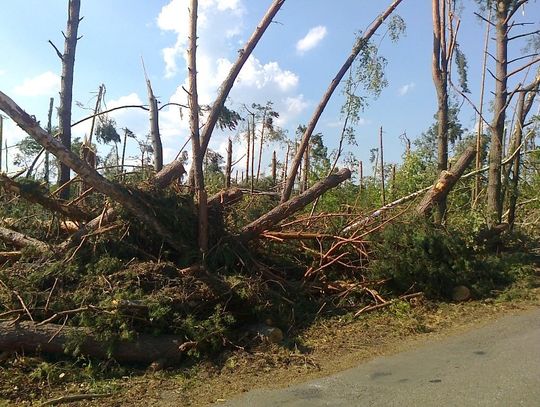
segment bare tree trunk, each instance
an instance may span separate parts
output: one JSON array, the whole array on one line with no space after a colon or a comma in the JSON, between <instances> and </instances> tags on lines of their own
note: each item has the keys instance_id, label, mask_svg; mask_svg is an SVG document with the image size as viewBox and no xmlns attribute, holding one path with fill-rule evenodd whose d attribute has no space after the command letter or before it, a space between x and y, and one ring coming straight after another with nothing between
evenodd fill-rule
<instances>
[{"instance_id":1,"label":"bare tree trunk","mask_svg":"<svg viewBox=\"0 0 540 407\"><path fill-rule=\"evenodd\" d=\"M501 1L496 4L497 9L495 22L496 38L496 73L495 96L493 108L494 115L491 127L491 142L489 156L488 188L487 207L488 226L493 227L501 222L502 212L501 179L502 146L504 135L508 92L507 88L508 62L507 56L508 52L508 25L507 18L509 14L509 6L507 1Z\"/></svg>"},{"instance_id":2,"label":"bare tree trunk","mask_svg":"<svg viewBox=\"0 0 540 407\"><path fill-rule=\"evenodd\" d=\"M450 51L447 47L446 30L447 26L446 13L446 0L432 0L433 27L433 43L432 66L432 74L437 94L438 106L437 117L438 171L440 172L448 169L448 130L449 126L448 105L448 71ZM439 223L443 221L446 210L446 202L444 198L437 201L437 212L436 221Z\"/></svg>"},{"instance_id":3,"label":"bare tree trunk","mask_svg":"<svg viewBox=\"0 0 540 407\"><path fill-rule=\"evenodd\" d=\"M247 141L246 162L246 180L245 178L246 183L248 182L249 178L250 162L251 158L251 135L250 122L248 117L247 122Z\"/></svg>"},{"instance_id":4,"label":"bare tree trunk","mask_svg":"<svg viewBox=\"0 0 540 407\"><path fill-rule=\"evenodd\" d=\"M384 164L383 143L383 129L384 128L380 127L379 139L380 143L380 160L381 182L381 192L382 206L384 206L386 202L385 191L385 177Z\"/></svg>"},{"instance_id":5,"label":"bare tree trunk","mask_svg":"<svg viewBox=\"0 0 540 407\"><path fill-rule=\"evenodd\" d=\"M159 172L163 167L163 150L159 127L159 116L158 103L153 93L150 80L146 78L147 88L147 92L149 103L149 112L150 134L152 145L154 152L154 171Z\"/></svg>"},{"instance_id":6,"label":"bare tree trunk","mask_svg":"<svg viewBox=\"0 0 540 407\"><path fill-rule=\"evenodd\" d=\"M141 202L120 185L109 181L103 177L79 158L73 152L69 150L60 142L52 137L44 130L39 125L36 120L23 110L12 100L6 95L0 91L0 109L10 116L24 131L30 135L43 147L55 155L60 161L68 166L80 175L81 179L96 190L106 195L120 204L130 211L144 223L154 230L157 234L171 245L175 250L182 251L184 246L177 242L173 235L157 221L145 204Z\"/></svg>"},{"instance_id":7,"label":"bare tree trunk","mask_svg":"<svg viewBox=\"0 0 540 407\"><path fill-rule=\"evenodd\" d=\"M198 206L198 242L200 251L205 254L208 249L208 225L207 196L204 183L203 164L204 154L200 144L199 125L199 110L197 80L196 55L197 39L197 22L198 0L191 0L190 5L190 30L188 50L188 55L189 59L188 66L188 70L190 110L190 118L191 138L193 161L192 167L194 172L195 189Z\"/></svg>"},{"instance_id":8,"label":"bare tree trunk","mask_svg":"<svg viewBox=\"0 0 540 407\"><path fill-rule=\"evenodd\" d=\"M266 116L268 108L266 106L263 113L262 121L260 137L259 149L258 160L257 172L256 176L256 180L259 182L262 157L263 148L264 140L264 134L266 126Z\"/></svg>"},{"instance_id":9,"label":"bare tree trunk","mask_svg":"<svg viewBox=\"0 0 540 407\"><path fill-rule=\"evenodd\" d=\"M232 161L232 141L230 137L229 137L228 141L227 154L227 158L225 172L225 187L230 189L231 183Z\"/></svg>"},{"instance_id":10,"label":"bare tree trunk","mask_svg":"<svg viewBox=\"0 0 540 407\"><path fill-rule=\"evenodd\" d=\"M540 86L540 71L539 69L535 81L523 89L519 96L516 115L517 119L515 126L512 146L514 151L509 152L514 155L511 169L512 177L509 194L508 213L508 223L511 231L514 227L517 202L519 192L518 188L519 184L521 160L521 155L518 150L522 147L523 130L527 116L531 109Z\"/></svg>"},{"instance_id":11,"label":"bare tree trunk","mask_svg":"<svg viewBox=\"0 0 540 407\"><path fill-rule=\"evenodd\" d=\"M125 157L127 141L128 133L128 128L124 128L124 135L122 151L121 162L121 168L122 178L123 180L125 176L124 173Z\"/></svg>"},{"instance_id":12,"label":"bare tree trunk","mask_svg":"<svg viewBox=\"0 0 540 407\"><path fill-rule=\"evenodd\" d=\"M277 163L276 152L274 149L272 157L271 172L272 180L274 185L276 184L277 180Z\"/></svg>"},{"instance_id":13,"label":"bare tree trunk","mask_svg":"<svg viewBox=\"0 0 540 407\"><path fill-rule=\"evenodd\" d=\"M290 170L285 182L284 188L282 193L281 202L285 202L290 198L294 185L296 177L304 152L307 147L308 143L322 113L325 109L332 95L360 52L377 30L392 12L395 10L402 0L394 0L390 6L379 16L365 33L355 44L350 55L340 69L330 84L314 112L310 121L304 133L298 150L291 164Z\"/></svg>"},{"instance_id":14,"label":"bare tree trunk","mask_svg":"<svg viewBox=\"0 0 540 407\"><path fill-rule=\"evenodd\" d=\"M256 130L255 121L255 114L252 114L252 125L251 129L252 133L251 146L251 191L252 193L254 190L254 171L255 143Z\"/></svg>"},{"instance_id":15,"label":"bare tree trunk","mask_svg":"<svg viewBox=\"0 0 540 407\"><path fill-rule=\"evenodd\" d=\"M262 233L293 214L315 200L316 199L330 189L334 188L342 182L350 178L351 174L350 170L344 168L322 180L317 183L301 195L297 196L290 200L281 204L251 223L244 227L238 237L241 241L246 242L256 238Z\"/></svg>"},{"instance_id":16,"label":"bare tree trunk","mask_svg":"<svg viewBox=\"0 0 540 407\"><path fill-rule=\"evenodd\" d=\"M363 189L363 182L364 184L363 175L363 163L360 159L359 166L359 188L361 192Z\"/></svg>"},{"instance_id":17,"label":"bare tree trunk","mask_svg":"<svg viewBox=\"0 0 540 407\"><path fill-rule=\"evenodd\" d=\"M476 148L477 152L475 164L477 170L481 169L481 157L483 149L482 142L484 123L483 113L485 82L487 67L487 61L489 41L491 26L491 16L492 10L490 6L486 24L486 29L483 54L482 73L480 94L479 117L479 121L476 142ZM472 203L475 205L481 189L480 182L480 174L478 173L475 178Z\"/></svg>"},{"instance_id":18,"label":"bare tree trunk","mask_svg":"<svg viewBox=\"0 0 540 407\"><path fill-rule=\"evenodd\" d=\"M78 39L78 27L81 20L79 16L80 14L80 0L69 0L67 28L65 38L64 52L62 58L62 69L60 99L59 114L59 128L62 144L66 149L71 150L71 130L72 96L74 70L76 47ZM58 180L58 186L65 185L70 179L70 167L65 163L61 161ZM63 199L68 199L70 195L70 188L68 187L62 190L60 197Z\"/></svg>"},{"instance_id":19,"label":"bare tree trunk","mask_svg":"<svg viewBox=\"0 0 540 407\"><path fill-rule=\"evenodd\" d=\"M45 165L44 174L44 179L48 187L50 180L50 155L49 151L45 151L45 160L44 167ZM49 107L48 116L47 131L50 136L52 136L52 116L53 110L54 98L50 98L50 102Z\"/></svg>"},{"instance_id":20,"label":"bare tree trunk","mask_svg":"<svg viewBox=\"0 0 540 407\"><path fill-rule=\"evenodd\" d=\"M304 160L303 177L302 188L302 192L304 192L309 188L308 184L309 176L309 168L310 162L309 164L310 154L310 148L309 143L306 149L305 148Z\"/></svg>"},{"instance_id":21,"label":"bare tree trunk","mask_svg":"<svg viewBox=\"0 0 540 407\"><path fill-rule=\"evenodd\" d=\"M476 152L474 147L468 147L462 154L450 171L442 171L436 183L429 191L417 207L417 212L424 216L429 216L432 207L442 200L446 200L448 194L470 164L474 160Z\"/></svg>"},{"instance_id":22,"label":"bare tree trunk","mask_svg":"<svg viewBox=\"0 0 540 407\"><path fill-rule=\"evenodd\" d=\"M103 94L105 88L104 84L99 85L98 93L96 103L93 116L92 116L90 132L89 131L88 143L91 147L95 126L95 122L101 105Z\"/></svg>"}]
</instances>

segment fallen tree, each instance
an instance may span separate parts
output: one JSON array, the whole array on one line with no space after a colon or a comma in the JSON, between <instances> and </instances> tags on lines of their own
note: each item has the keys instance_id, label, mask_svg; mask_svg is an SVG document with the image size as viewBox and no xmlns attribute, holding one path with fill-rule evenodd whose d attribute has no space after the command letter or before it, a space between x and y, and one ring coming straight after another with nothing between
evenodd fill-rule
<instances>
[{"instance_id":1,"label":"fallen tree","mask_svg":"<svg viewBox=\"0 0 540 407\"><path fill-rule=\"evenodd\" d=\"M47 244L39 240L33 238L22 233L9 229L0 226L0 240L2 240L12 244L14 246L20 248L32 247L36 249L41 252L49 252L50 248Z\"/></svg>"},{"instance_id":2,"label":"fallen tree","mask_svg":"<svg viewBox=\"0 0 540 407\"><path fill-rule=\"evenodd\" d=\"M179 336L169 335L153 336L139 334L135 340L130 342L118 340L110 348L105 346L103 341L95 336L91 329L65 326L54 324L43 324L27 321L20 322L6 321L0 321L0 351L60 354L64 354L69 343L75 338L80 338L80 342L77 347L80 354L99 359L113 359L121 363L151 364L155 362L171 364L178 363L186 349L183 338Z\"/></svg>"},{"instance_id":3,"label":"fallen tree","mask_svg":"<svg viewBox=\"0 0 540 407\"><path fill-rule=\"evenodd\" d=\"M428 217L432 209L437 203L445 200L448 194L467 168L471 163L475 157L476 153L476 149L473 147L468 147L461 155L451 169L442 171L437 181L424 197L416 209L419 214Z\"/></svg>"},{"instance_id":4,"label":"fallen tree","mask_svg":"<svg viewBox=\"0 0 540 407\"><path fill-rule=\"evenodd\" d=\"M317 183L303 193L287 201L282 203L267 213L244 227L238 236L241 241L246 242L258 237L262 233L293 214L312 202L327 191L335 187L352 176L349 169L345 168L334 174L332 174Z\"/></svg>"}]
</instances>

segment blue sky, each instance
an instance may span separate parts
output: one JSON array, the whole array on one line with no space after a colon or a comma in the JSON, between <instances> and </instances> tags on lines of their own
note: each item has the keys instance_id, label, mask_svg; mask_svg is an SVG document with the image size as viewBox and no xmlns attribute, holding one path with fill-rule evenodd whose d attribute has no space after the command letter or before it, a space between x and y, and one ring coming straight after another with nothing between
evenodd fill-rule
<instances>
[{"instance_id":1,"label":"blue sky","mask_svg":"<svg viewBox=\"0 0 540 407\"><path fill-rule=\"evenodd\" d=\"M141 60L142 55L156 95L162 103L173 101L185 103L186 95L182 89L186 74L184 54L187 28L187 0L82 0L80 32L83 37L78 45L75 72L74 99L90 109L94 104L98 86L103 82L107 90L105 99L108 107L124 104L146 104L146 92ZM234 109L243 104L272 102L281 116L278 123L293 136L296 125L306 123L324 91L350 51L356 32L364 30L391 1L355 0L288 0L247 63L231 96L229 105ZM375 39L388 62L387 70L388 86L377 100L371 100L356 130L358 145L348 149L367 163L370 149L378 146L378 128L383 125L385 133L385 160L398 163L404 150L398 136L405 132L413 139L432 124L437 105L431 75L431 1L404 0L397 10L407 24L407 34L396 44L383 37L384 27ZM54 97L58 105L60 62L48 40L62 49L68 0L27 0L23 2L3 1L0 17L0 89L10 96L26 110L45 123L49 97ZM201 103L209 103L241 46L249 36L270 3L270 0L200 0L199 56L198 63ZM484 31L484 26L472 13L477 10L473 0L464 0L459 41L469 60L471 99L478 102L480 70ZM173 158L188 137L187 115L181 118L177 108L165 109L160 117L166 162ZM329 149L335 148L341 127L340 107L343 103L342 93L336 92L317 129L324 134ZM143 110L124 110L113 115L119 127L128 127L141 137L148 132L147 116ZM4 135L10 145L17 143L23 135L10 121L6 121ZM524 20L539 24L540 8L535 1L524 9ZM464 127L473 128L476 120L473 110L465 103L461 116ZM227 134L216 133L210 147L224 153ZM89 122L74 128L74 135L82 136L89 131ZM73 122L89 112L74 107ZM242 156L242 141L236 141L235 156Z\"/></svg>"}]
</instances>

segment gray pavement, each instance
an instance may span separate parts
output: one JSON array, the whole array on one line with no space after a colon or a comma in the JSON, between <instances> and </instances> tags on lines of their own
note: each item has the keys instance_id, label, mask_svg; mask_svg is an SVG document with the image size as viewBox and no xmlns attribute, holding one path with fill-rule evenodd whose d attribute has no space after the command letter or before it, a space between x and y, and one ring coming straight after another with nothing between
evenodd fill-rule
<instances>
[{"instance_id":1,"label":"gray pavement","mask_svg":"<svg viewBox=\"0 0 540 407\"><path fill-rule=\"evenodd\" d=\"M540 309L505 317L483 327L438 341L422 345L417 348L391 356L378 357L355 368L327 377L275 391L255 390L220 405L233 406L371 406L398 407L419 406L523 406L540 407Z\"/></svg>"}]
</instances>

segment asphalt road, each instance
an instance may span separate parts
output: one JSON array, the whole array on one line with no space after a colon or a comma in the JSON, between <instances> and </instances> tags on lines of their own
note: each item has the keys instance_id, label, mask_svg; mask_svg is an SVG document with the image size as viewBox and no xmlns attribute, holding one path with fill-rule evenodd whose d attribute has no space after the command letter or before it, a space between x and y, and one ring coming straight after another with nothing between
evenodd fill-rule
<instances>
[{"instance_id":1,"label":"asphalt road","mask_svg":"<svg viewBox=\"0 0 540 407\"><path fill-rule=\"evenodd\" d=\"M517 406L540 407L540 308L517 315L504 317L490 324L459 335L423 345L415 349L390 356L376 358L355 368L327 377L275 391L256 390L221 405L232 406L315 406L397 406L401 407L416 406L502 406L506 407Z\"/></svg>"}]
</instances>

